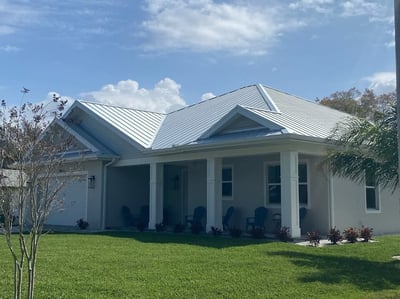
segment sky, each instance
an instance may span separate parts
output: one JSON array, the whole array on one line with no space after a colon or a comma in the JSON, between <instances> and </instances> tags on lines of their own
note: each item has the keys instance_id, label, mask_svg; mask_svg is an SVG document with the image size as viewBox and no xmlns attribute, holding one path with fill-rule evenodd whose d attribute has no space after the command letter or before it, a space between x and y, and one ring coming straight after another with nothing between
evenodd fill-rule
<instances>
[{"instance_id":1,"label":"sky","mask_svg":"<svg viewBox=\"0 0 400 299\"><path fill-rule=\"evenodd\" d=\"M395 67L393 1L387 0L183 0L0 0L0 97L10 105L17 105L22 101L41 102L56 94L72 103L76 99L160 112L166 112L250 85L260 83L311 100L355 87L361 90L371 88L378 94L395 90ZM24 87L31 91L27 94L20 93Z\"/></svg>"}]
</instances>

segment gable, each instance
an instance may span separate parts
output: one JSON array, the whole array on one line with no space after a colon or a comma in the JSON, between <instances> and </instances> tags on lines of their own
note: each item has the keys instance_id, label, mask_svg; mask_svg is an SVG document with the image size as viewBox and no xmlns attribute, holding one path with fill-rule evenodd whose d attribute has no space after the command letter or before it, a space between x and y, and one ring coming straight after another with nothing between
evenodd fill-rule
<instances>
[{"instance_id":1,"label":"gable","mask_svg":"<svg viewBox=\"0 0 400 299\"><path fill-rule=\"evenodd\" d=\"M220 136L232 134L241 133L260 131L267 131L271 132L278 131L284 129L283 127L259 115L244 107L240 106L237 106L229 112L216 123L198 139L204 139L209 138L215 136Z\"/></svg>"}]
</instances>

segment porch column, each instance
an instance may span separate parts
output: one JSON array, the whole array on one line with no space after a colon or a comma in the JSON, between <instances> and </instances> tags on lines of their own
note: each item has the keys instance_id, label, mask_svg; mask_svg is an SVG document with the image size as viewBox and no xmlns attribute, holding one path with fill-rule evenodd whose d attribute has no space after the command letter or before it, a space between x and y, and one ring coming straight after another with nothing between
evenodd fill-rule
<instances>
[{"instance_id":1,"label":"porch column","mask_svg":"<svg viewBox=\"0 0 400 299\"><path fill-rule=\"evenodd\" d=\"M289 228L291 237L297 238L301 236L301 232L299 224L299 205L298 182L298 152L289 151L280 153L281 173L281 204L282 226L285 226Z\"/></svg>"},{"instance_id":2,"label":"porch column","mask_svg":"<svg viewBox=\"0 0 400 299\"><path fill-rule=\"evenodd\" d=\"M222 192L221 188L222 164L222 158L208 158L207 161L207 209L206 232L210 231L212 226L222 229Z\"/></svg>"},{"instance_id":3,"label":"porch column","mask_svg":"<svg viewBox=\"0 0 400 299\"><path fill-rule=\"evenodd\" d=\"M149 223L148 225L149 229L155 229L156 224L163 222L163 164L159 163L150 163L150 190L149 213Z\"/></svg>"}]
</instances>

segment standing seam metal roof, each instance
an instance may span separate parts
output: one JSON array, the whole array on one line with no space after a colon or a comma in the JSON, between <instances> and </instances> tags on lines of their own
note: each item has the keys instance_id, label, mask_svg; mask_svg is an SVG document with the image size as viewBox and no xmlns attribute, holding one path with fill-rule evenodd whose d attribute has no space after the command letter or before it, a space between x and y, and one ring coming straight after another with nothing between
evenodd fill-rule
<instances>
[{"instance_id":1,"label":"standing seam metal roof","mask_svg":"<svg viewBox=\"0 0 400 299\"><path fill-rule=\"evenodd\" d=\"M251 85L181 109L167 114L139 110L86 102L82 101L81 104L132 140L145 148L158 149L163 149L190 144L198 143L200 137L211 128L233 109L237 106L241 106L251 112L286 129L282 134L286 132L299 135L322 138L328 137L338 122L342 121L350 115L262 85Z\"/></svg>"}]
</instances>

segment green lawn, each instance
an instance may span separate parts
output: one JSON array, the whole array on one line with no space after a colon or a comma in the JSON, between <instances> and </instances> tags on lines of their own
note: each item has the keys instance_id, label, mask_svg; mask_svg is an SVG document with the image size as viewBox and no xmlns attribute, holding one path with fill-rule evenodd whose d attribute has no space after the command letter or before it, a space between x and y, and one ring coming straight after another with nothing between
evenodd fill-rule
<instances>
[{"instance_id":1,"label":"green lawn","mask_svg":"<svg viewBox=\"0 0 400 299\"><path fill-rule=\"evenodd\" d=\"M109 233L97 234L48 234L43 236L40 248L38 265L36 298L294 298L400 298L400 262L391 260L391 256L400 254L400 236L388 236L376 238L379 242L366 244L362 243L331 246L320 248L298 246L292 243L258 241L244 238L238 239L200 235L147 232L148 233ZM0 298L12 298L12 265L10 256L3 239L0 243Z\"/></svg>"}]
</instances>

